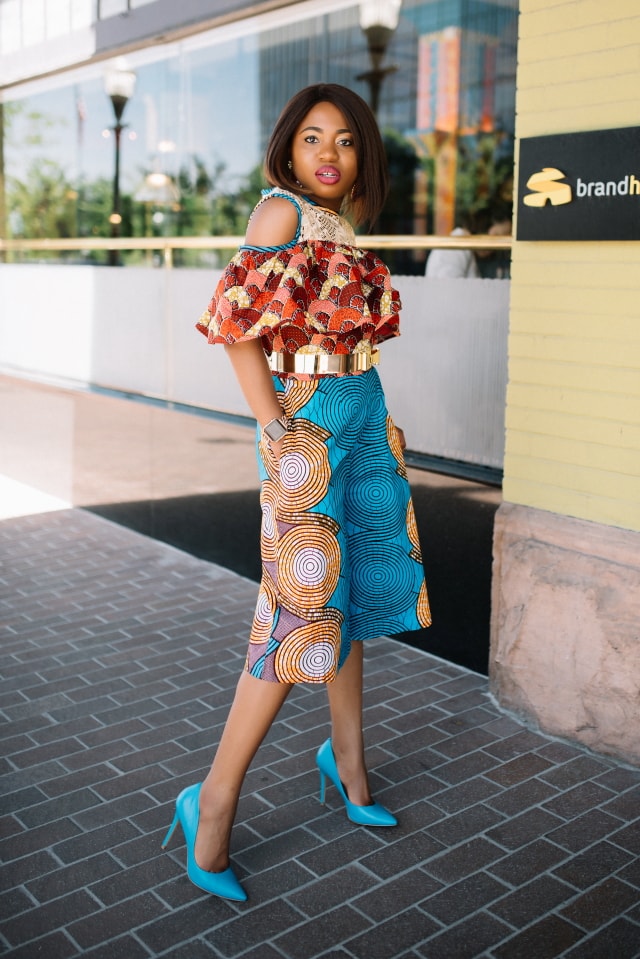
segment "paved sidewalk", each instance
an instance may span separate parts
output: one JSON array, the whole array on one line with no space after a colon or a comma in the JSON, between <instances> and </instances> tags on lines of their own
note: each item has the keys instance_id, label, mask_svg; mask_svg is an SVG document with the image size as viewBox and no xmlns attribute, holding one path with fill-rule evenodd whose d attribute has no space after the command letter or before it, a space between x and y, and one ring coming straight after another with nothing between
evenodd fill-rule
<instances>
[{"instance_id":1,"label":"paved sidewalk","mask_svg":"<svg viewBox=\"0 0 640 959\"><path fill-rule=\"evenodd\" d=\"M168 853L159 848L178 790L202 777L223 722L243 658L257 588L255 583L81 510L65 510L0 522L2 644L0 648L3 733L0 895L1 947L15 959L114 959L236 957L247 959L409 959L553 959L622 959L640 956L640 772L532 732L499 711L489 699L486 678L386 638L368 644L366 709L368 756L376 797L398 813L402 825L396 830L368 830L350 825L330 788L327 808L318 803L314 752L328 731L324 689L304 686L294 690L247 779L231 854L251 901L237 905L202 894L185 879L182 837L176 833Z\"/></svg>"}]
</instances>

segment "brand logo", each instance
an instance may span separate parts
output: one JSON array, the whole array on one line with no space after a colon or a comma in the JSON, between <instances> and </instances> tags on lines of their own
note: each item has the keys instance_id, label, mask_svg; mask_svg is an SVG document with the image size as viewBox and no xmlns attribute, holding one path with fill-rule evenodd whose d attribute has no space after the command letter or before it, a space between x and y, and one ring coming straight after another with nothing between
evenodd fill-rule
<instances>
[{"instance_id":1,"label":"brand logo","mask_svg":"<svg viewBox=\"0 0 640 959\"><path fill-rule=\"evenodd\" d=\"M541 172L533 174L527 181L526 186L533 192L523 197L524 204L533 207L543 207L548 203L554 206L570 203L572 199L572 190L569 184L556 182L565 178L565 173L553 167L544 167Z\"/></svg>"},{"instance_id":2,"label":"brand logo","mask_svg":"<svg viewBox=\"0 0 640 959\"><path fill-rule=\"evenodd\" d=\"M584 181L578 176L576 187L576 197L583 197L627 196L640 195L640 181L632 174L628 174L618 181L613 180L603 181Z\"/></svg>"}]
</instances>

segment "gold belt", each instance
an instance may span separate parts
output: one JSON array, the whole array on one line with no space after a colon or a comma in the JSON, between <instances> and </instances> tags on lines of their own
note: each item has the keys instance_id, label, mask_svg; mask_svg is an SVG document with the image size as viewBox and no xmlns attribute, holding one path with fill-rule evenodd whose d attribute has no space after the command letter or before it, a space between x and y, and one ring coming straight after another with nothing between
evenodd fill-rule
<instances>
[{"instance_id":1,"label":"gold belt","mask_svg":"<svg viewBox=\"0 0 640 959\"><path fill-rule=\"evenodd\" d=\"M379 352L376 348L370 353L366 352L350 354L325 354L289 353L275 352L266 357L270 368L273 372L284 373L298 373L311 375L326 374L343 374L366 371L379 363Z\"/></svg>"}]
</instances>

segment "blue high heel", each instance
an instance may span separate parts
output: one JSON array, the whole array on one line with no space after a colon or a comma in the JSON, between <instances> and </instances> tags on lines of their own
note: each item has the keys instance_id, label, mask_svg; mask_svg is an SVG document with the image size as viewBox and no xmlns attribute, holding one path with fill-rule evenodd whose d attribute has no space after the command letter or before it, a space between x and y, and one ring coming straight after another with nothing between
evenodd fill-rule
<instances>
[{"instance_id":1,"label":"blue high heel","mask_svg":"<svg viewBox=\"0 0 640 959\"><path fill-rule=\"evenodd\" d=\"M398 825L397 819L386 809L378 803L362 806L354 804L349 800L343 785L340 779L330 738L319 747L316 757L316 761L320 774L320 802L325 803L325 788L326 776L330 779L336 787L344 802L349 820L359 825L372 826L394 826Z\"/></svg>"},{"instance_id":2,"label":"blue high heel","mask_svg":"<svg viewBox=\"0 0 640 959\"><path fill-rule=\"evenodd\" d=\"M231 867L221 872L211 872L201 869L197 864L195 857L195 843L199 820L199 799L201 784L185 788L177 797L175 815L161 848L165 849L179 820L182 827L187 847L187 875L193 884L207 892L222 898L238 901L246 901L248 897L245 891L237 879Z\"/></svg>"}]
</instances>

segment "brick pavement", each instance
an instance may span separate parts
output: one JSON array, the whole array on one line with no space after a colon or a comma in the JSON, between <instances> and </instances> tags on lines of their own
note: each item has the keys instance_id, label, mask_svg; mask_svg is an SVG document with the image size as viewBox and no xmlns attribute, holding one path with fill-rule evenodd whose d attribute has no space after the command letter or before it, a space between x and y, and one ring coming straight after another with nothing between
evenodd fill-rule
<instances>
[{"instance_id":1,"label":"brick pavement","mask_svg":"<svg viewBox=\"0 0 640 959\"><path fill-rule=\"evenodd\" d=\"M386 638L368 644L366 709L368 756L376 796L398 813L402 825L396 830L368 830L350 825L330 788L327 808L318 804L314 751L329 729L323 689L303 686L293 691L247 779L231 854L251 899L248 904L234 904L203 895L186 880L180 831L166 853L159 848L178 790L203 776L242 665L257 586L236 575L77 509L5 520L0 526L2 634L0 702L3 724L0 894L1 948L14 959L146 959L150 957L248 959L409 959L554 959L623 959L640 956L640 772L534 732L500 712L488 696L486 678Z\"/></svg>"}]
</instances>

